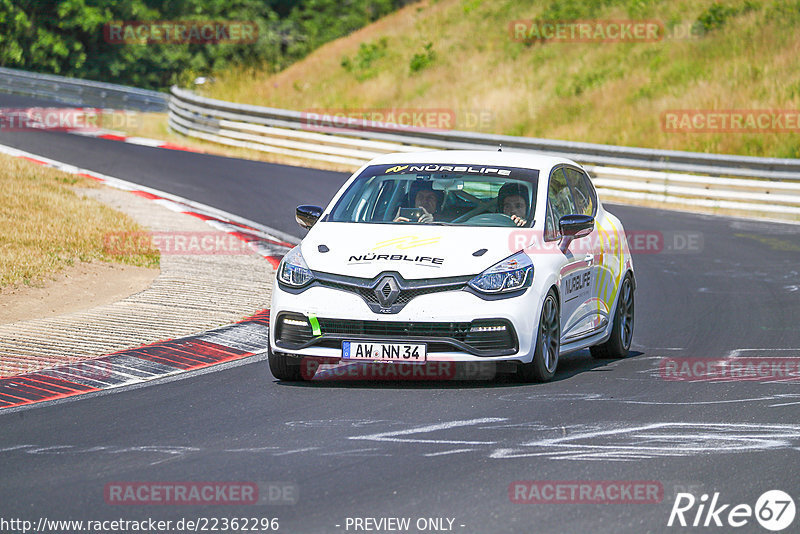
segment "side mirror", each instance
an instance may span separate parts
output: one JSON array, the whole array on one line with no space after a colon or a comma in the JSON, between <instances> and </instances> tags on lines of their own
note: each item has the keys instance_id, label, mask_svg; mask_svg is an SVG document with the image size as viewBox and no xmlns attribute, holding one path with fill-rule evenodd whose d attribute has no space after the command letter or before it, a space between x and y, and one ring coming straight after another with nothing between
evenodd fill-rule
<instances>
[{"instance_id":1,"label":"side mirror","mask_svg":"<svg viewBox=\"0 0 800 534\"><path fill-rule=\"evenodd\" d=\"M594 219L592 216L576 214L562 216L559 222L559 226L562 236L566 237L577 238L585 237L590 234L594 227Z\"/></svg>"},{"instance_id":2,"label":"side mirror","mask_svg":"<svg viewBox=\"0 0 800 534\"><path fill-rule=\"evenodd\" d=\"M317 222L323 211L322 207L310 205L301 205L296 208L296 221L303 229L309 229Z\"/></svg>"}]
</instances>

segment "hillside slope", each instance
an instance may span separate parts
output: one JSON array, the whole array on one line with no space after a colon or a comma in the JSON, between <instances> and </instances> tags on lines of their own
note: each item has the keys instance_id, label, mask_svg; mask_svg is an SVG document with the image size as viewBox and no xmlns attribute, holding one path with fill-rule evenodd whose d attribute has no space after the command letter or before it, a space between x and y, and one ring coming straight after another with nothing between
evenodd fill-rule
<instances>
[{"instance_id":1,"label":"hillside slope","mask_svg":"<svg viewBox=\"0 0 800 534\"><path fill-rule=\"evenodd\" d=\"M273 76L243 70L224 72L206 92L216 98L291 109L394 108L448 109L456 116L455 128L498 133L633 146L781 157L800 157L800 127L789 118L789 133L757 127L745 131L704 133L665 130L664 113L671 110L800 110L800 0L738 0L718 2L711 0L575 0L559 2L442 0L415 3L349 36L327 44L302 61ZM563 42L522 42L512 38L511 21L528 20L603 20L654 21L665 29L656 42Z\"/></svg>"}]
</instances>

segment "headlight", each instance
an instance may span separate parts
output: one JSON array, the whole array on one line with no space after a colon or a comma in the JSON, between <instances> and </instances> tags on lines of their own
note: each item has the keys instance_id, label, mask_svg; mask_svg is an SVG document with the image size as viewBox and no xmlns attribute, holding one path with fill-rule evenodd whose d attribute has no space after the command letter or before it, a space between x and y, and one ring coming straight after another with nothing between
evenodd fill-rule
<instances>
[{"instance_id":1,"label":"headlight","mask_svg":"<svg viewBox=\"0 0 800 534\"><path fill-rule=\"evenodd\" d=\"M533 264L527 255L520 251L491 267L470 281L469 285L480 292L489 293L497 293L514 291L530 285L533 277Z\"/></svg>"},{"instance_id":2,"label":"headlight","mask_svg":"<svg viewBox=\"0 0 800 534\"><path fill-rule=\"evenodd\" d=\"M313 280L313 275L311 271L308 267L303 257L300 248L300 244L289 251L280 264L278 271L278 278L279 282L293 288L298 288L306 285Z\"/></svg>"}]
</instances>

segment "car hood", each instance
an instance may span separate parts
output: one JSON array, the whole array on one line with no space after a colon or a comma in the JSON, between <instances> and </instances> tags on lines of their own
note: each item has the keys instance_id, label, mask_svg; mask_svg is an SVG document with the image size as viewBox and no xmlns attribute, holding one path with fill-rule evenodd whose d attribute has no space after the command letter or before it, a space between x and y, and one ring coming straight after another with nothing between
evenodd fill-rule
<instances>
[{"instance_id":1,"label":"car hood","mask_svg":"<svg viewBox=\"0 0 800 534\"><path fill-rule=\"evenodd\" d=\"M521 229L498 227L479 227L342 223L320 222L313 227L301 244L303 257L311 270L364 278L372 278L385 271L396 271L406 280L472 275L476 275L517 251L510 248L515 236Z\"/></svg>"}]
</instances>

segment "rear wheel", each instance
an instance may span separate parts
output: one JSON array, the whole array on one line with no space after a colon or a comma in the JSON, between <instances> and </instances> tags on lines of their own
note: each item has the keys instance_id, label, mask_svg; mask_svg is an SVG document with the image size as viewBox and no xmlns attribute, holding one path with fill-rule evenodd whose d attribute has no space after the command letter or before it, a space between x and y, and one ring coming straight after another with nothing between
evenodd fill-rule
<instances>
[{"instance_id":1,"label":"rear wheel","mask_svg":"<svg viewBox=\"0 0 800 534\"><path fill-rule=\"evenodd\" d=\"M519 365L517 372L524 381L530 382L534 381L543 382L551 380L555 374L559 358L560 344L560 315L558 302L555 292L551 290L546 297L543 304L536 341L536 346L533 360L529 363Z\"/></svg>"},{"instance_id":2,"label":"rear wheel","mask_svg":"<svg viewBox=\"0 0 800 534\"><path fill-rule=\"evenodd\" d=\"M300 362L298 358L293 358L281 353L274 353L270 346L268 353L269 366L272 374L277 380L292 381L301 381L305 379L302 375Z\"/></svg>"},{"instance_id":3,"label":"rear wheel","mask_svg":"<svg viewBox=\"0 0 800 534\"><path fill-rule=\"evenodd\" d=\"M597 359L611 359L624 358L628 355L632 340L634 323L634 288L631 276L627 274L620 287L620 294L616 312L614 318L611 335L605 343L590 348L591 356Z\"/></svg>"}]
</instances>

